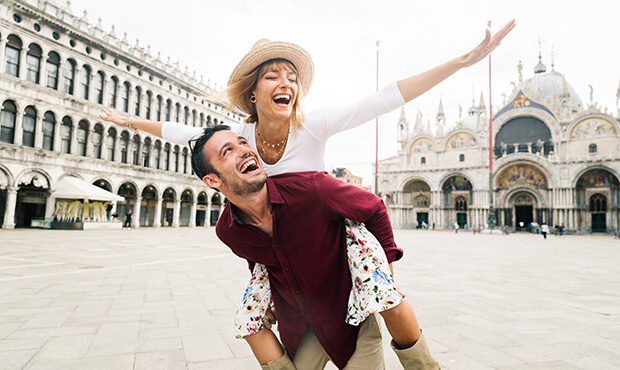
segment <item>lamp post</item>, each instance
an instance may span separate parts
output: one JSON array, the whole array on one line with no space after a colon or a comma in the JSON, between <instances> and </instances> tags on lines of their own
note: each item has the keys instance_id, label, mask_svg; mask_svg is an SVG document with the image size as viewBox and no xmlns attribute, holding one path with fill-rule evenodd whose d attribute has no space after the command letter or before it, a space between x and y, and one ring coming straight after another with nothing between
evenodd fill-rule
<instances>
[{"instance_id":1,"label":"lamp post","mask_svg":"<svg viewBox=\"0 0 620 370\"><path fill-rule=\"evenodd\" d=\"M490 52L488 57L489 61L489 210L487 222L490 230L494 228L496 224L496 220L493 205L493 137L492 123L493 119L492 100L491 90L492 86L491 81L491 54ZM488 26L490 30L491 25L491 21L488 21Z\"/></svg>"}]
</instances>

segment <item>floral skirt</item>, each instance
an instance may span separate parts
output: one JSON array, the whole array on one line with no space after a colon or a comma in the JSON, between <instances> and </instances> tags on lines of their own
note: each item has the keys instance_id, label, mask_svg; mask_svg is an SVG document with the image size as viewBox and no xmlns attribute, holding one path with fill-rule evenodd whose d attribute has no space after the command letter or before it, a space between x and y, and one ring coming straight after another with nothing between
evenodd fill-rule
<instances>
[{"instance_id":1,"label":"floral skirt","mask_svg":"<svg viewBox=\"0 0 620 370\"><path fill-rule=\"evenodd\" d=\"M348 324L357 326L373 313L387 310L400 304L404 298L396 289L386 256L382 247L373 234L368 231L363 224L345 219L347 254L348 264L352 282L352 288L349 296L347 314L345 320ZM267 268L261 264L255 264L250 281L244 295L242 305L237 311L235 318L235 324L237 331L236 337L239 338L256 333L264 327L264 319L266 311L272 303Z\"/></svg>"}]
</instances>

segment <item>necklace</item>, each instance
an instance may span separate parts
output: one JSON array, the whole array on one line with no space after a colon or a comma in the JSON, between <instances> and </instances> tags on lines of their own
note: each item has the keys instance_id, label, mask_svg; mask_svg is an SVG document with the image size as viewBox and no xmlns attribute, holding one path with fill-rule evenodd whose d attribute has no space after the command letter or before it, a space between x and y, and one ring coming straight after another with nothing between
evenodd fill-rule
<instances>
[{"instance_id":1,"label":"necklace","mask_svg":"<svg viewBox=\"0 0 620 370\"><path fill-rule=\"evenodd\" d=\"M260 149L264 157L265 162L269 164L273 164L277 162L282 154L286 146L288 139L288 135L283 139L277 143L273 144L267 141L262 135L257 126L256 133L262 145ZM267 148L274 149L278 148L276 153L273 155L269 155L267 152Z\"/></svg>"}]
</instances>

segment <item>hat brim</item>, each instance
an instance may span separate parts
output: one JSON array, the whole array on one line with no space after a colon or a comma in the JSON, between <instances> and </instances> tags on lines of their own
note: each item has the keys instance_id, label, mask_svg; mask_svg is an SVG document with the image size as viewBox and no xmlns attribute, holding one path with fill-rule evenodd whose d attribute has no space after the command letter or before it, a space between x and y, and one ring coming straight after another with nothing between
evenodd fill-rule
<instances>
[{"instance_id":1,"label":"hat brim","mask_svg":"<svg viewBox=\"0 0 620 370\"><path fill-rule=\"evenodd\" d=\"M308 52L297 45L292 43L279 41L272 41L263 39L258 41L246 55L241 60L234 69L229 77L228 86L230 86L249 74L256 68L267 61L275 59L284 59L292 63L297 71L297 75L298 83L304 96L308 93L313 82L314 68L313 62ZM252 114L254 110L254 105L248 96L240 99L236 107L248 114Z\"/></svg>"}]
</instances>

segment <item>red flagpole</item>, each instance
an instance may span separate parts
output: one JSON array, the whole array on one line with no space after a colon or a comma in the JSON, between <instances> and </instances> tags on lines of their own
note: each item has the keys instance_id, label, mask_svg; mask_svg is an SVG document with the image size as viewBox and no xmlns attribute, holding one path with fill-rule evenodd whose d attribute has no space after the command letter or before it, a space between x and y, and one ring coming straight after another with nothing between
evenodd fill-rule
<instances>
[{"instance_id":1,"label":"red flagpole","mask_svg":"<svg viewBox=\"0 0 620 370\"><path fill-rule=\"evenodd\" d=\"M378 158L379 154L378 150L379 144L379 119L377 115L376 120L376 149L375 172L375 194L377 195L379 194L378 183ZM377 50L376 61L376 90L378 93L379 87L379 41L376 41Z\"/></svg>"},{"instance_id":2,"label":"red flagpole","mask_svg":"<svg viewBox=\"0 0 620 370\"><path fill-rule=\"evenodd\" d=\"M490 229L493 229L496 223L495 213L493 207L493 197L494 193L493 186L493 134L492 123L493 119L492 102L492 91L491 89L492 85L491 62L491 53L489 53L489 120L489 205L488 224ZM491 25L491 21L488 21L488 26L490 30Z\"/></svg>"}]
</instances>

